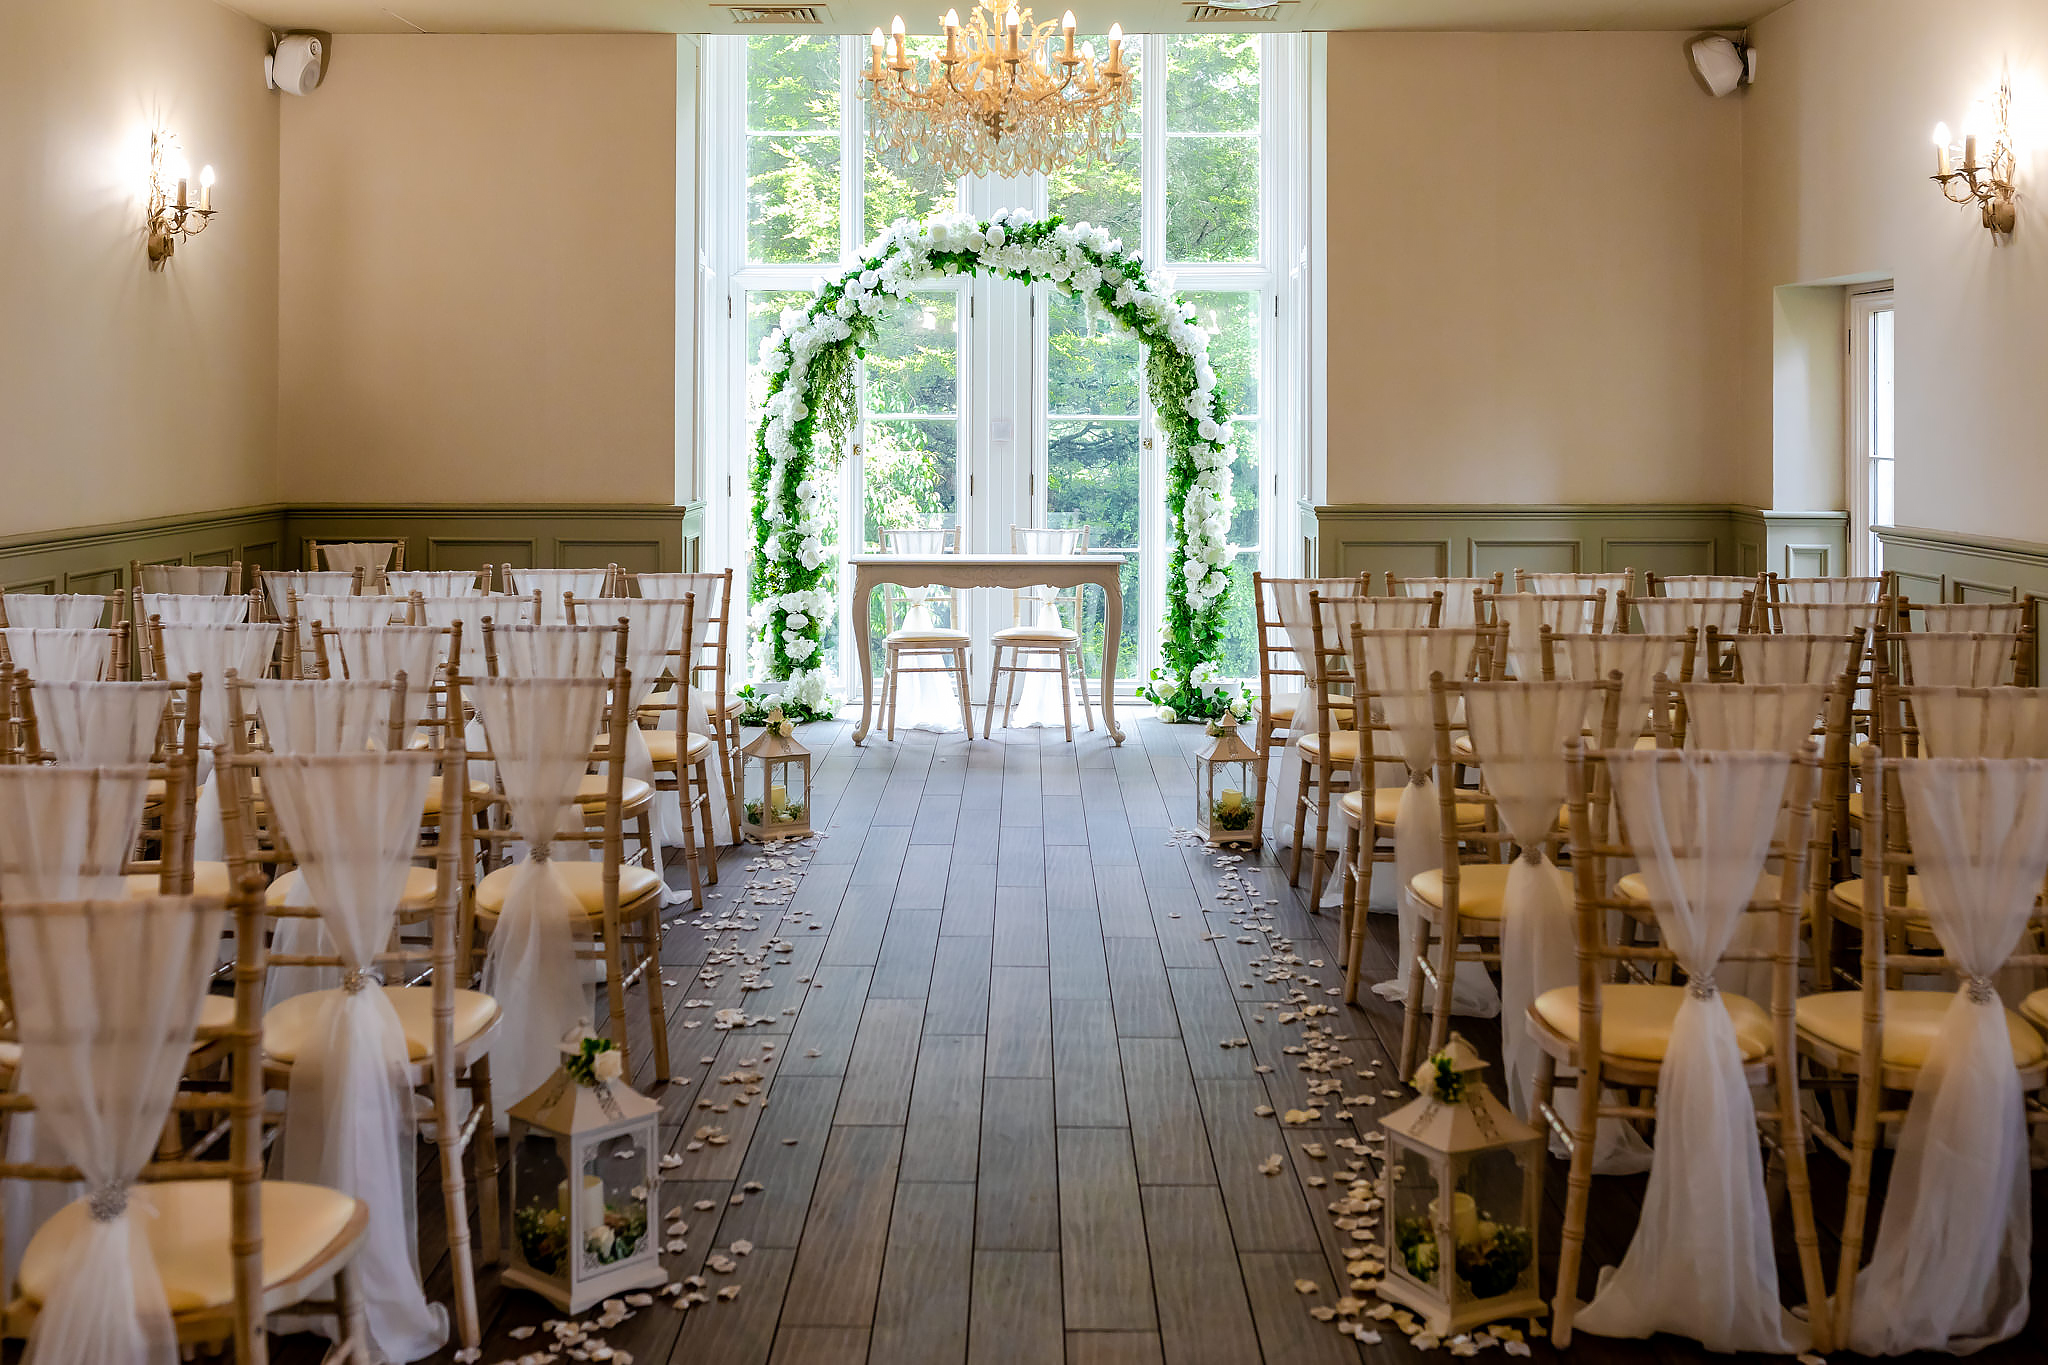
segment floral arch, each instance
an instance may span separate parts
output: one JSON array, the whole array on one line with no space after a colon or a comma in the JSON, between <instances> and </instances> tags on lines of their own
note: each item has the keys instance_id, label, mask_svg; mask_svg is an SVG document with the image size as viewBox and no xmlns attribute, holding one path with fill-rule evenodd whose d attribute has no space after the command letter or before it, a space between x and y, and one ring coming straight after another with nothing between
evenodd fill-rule
<instances>
[{"instance_id":1,"label":"floral arch","mask_svg":"<svg viewBox=\"0 0 2048 1365\"><path fill-rule=\"evenodd\" d=\"M837 607L827 583L831 552L820 533L833 492L827 475L858 418L854 371L881 314L918 285L933 279L983 271L1029 283L1047 279L1145 343L1147 384L1159 427L1170 445L1166 481L1173 523L1164 660L1140 695L1186 719L1204 719L1244 708L1216 665L1229 591L1232 423L1193 310L1104 228L1002 211L986 222L948 213L918 224L901 219L879 236L863 260L821 288L806 310L788 308L761 347L768 390L752 468L754 550L751 573L758 671L789 712L802 720L828 717L819 653L823 619Z\"/></svg>"}]
</instances>

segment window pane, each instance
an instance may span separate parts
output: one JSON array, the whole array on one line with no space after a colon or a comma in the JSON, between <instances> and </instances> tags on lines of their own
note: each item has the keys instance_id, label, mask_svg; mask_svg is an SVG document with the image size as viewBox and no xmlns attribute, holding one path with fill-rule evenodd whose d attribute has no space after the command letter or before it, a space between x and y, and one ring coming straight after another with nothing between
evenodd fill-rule
<instances>
[{"instance_id":1,"label":"window pane","mask_svg":"<svg viewBox=\"0 0 2048 1365\"><path fill-rule=\"evenodd\" d=\"M1053 413L1135 416L1140 412L1141 391L1140 368L1142 349L1136 337L1125 334L1108 318L1090 317L1085 305L1062 292L1048 292L1048 409Z\"/></svg>"},{"instance_id":2,"label":"window pane","mask_svg":"<svg viewBox=\"0 0 2048 1365\"><path fill-rule=\"evenodd\" d=\"M1171 38L1166 103L1168 132L1256 132L1259 126L1260 100L1260 44L1257 34L1222 33Z\"/></svg>"},{"instance_id":3,"label":"window pane","mask_svg":"<svg viewBox=\"0 0 2048 1365\"><path fill-rule=\"evenodd\" d=\"M836 37L779 35L749 38L747 47L747 124L749 132L772 131L839 131L840 40Z\"/></svg>"},{"instance_id":4,"label":"window pane","mask_svg":"<svg viewBox=\"0 0 2048 1365\"><path fill-rule=\"evenodd\" d=\"M1233 515L1229 536L1230 543L1240 549L1256 549L1260 544L1261 466L1257 419L1235 418L1233 424L1235 439L1232 472Z\"/></svg>"},{"instance_id":5,"label":"window pane","mask_svg":"<svg viewBox=\"0 0 2048 1365\"><path fill-rule=\"evenodd\" d=\"M1166 150L1166 254L1172 262L1253 261L1258 255L1259 141L1254 137L1220 136L1176 136L1168 139Z\"/></svg>"},{"instance_id":6,"label":"window pane","mask_svg":"<svg viewBox=\"0 0 2048 1365\"><path fill-rule=\"evenodd\" d=\"M1256 620L1252 574L1259 566L1259 552L1247 549L1235 556L1230 567L1231 588L1226 608L1219 664L1224 677L1256 681L1258 674Z\"/></svg>"},{"instance_id":7,"label":"window pane","mask_svg":"<svg viewBox=\"0 0 2048 1365\"><path fill-rule=\"evenodd\" d=\"M830 262L840 258L840 141L837 135L800 134L750 137L748 148L748 258L755 263Z\"/></svg>"},{"instance_id":8,"label":"window pane","mask_svg":"<svg viewBox=\"0 0 2048 1365\"><path fill-rule=\"evenodd\" d=\"M1071 524L1084 524L1090 529L1089 544L1104 548L1135 548L1139 543L1140 477L1138 420L1134 419L1054 419L1048 422L1047 512L1071 518Z\"/></svg>"},{"instance_id":9,"label":"window pane","mask_svg":"<svg viewBox=\"0 0 2048 1365\"><path fill-rule=\"evenodd\" d=\"M1195 307L1199 324L1210 331L1209 357L1218 377L1218 387L1233 416L1258 416L1256 379L1260 344L1259 323L1262 313L1259 294L1246 292L1214 293L1183 291L1182 297Z\"/></svg>"},{"instance_id":10,"label":"window pane","mask_svg":"<svg viewBox=\"0 0 2048 1365\"><path fill-rule=\"evenodd\" d=\"M1070 223L1084 222L1105 228L1131 248L1139 244L1143 233L1140 213L1142 106L1143 97L1139 79L1140 56L1138 44L1127 41L1123 55L1134 89L1129 113L1122 125L1126 140L1112 148L1109 129L1104 129L1100 146L1107 160L1089 158L1063 164L1047 177L1048 210ZM1106 58L1108 46L1105 36L1090 39L1099 58ZM1077 49L1085 39L1076 37Z\"/></svg>"},{"instance_id":11,"label":"window pane","mask_svg":"<svg viewBox=\"0 0 2048 1365\"><path fill-rule=\"evenodd\" d=\"M911 418L878 419L868 422L862 460L866 521L865 547L872 552L883 550L883 531L929 524L957 516L957 422L949 417L929 419Z\"/></svg>"},{"instance_id":12,"label":"window pane","mask_svg":"<svg viewBox=\"0 0 2048 1365\"><path fill-rule=\"evenodd\" d=\"M760 348L763 341L779 324L781 312L787 308L806 309L813 296L808 290L766 291L748 291L746 297L747 319L747 366L748 442L751 447L753 432L760 419L760 408L765 399L765 379L761 368Z\"/></svg>"},{"instance_id":13,"label":"window pane","mask_svg":"<svg viewBox=\"0 0 2048 1365\"><path fill-rule=\"evenodd\" d=\"M958 364L957 295L949 292L916 295L900 304L893 314L879 318L875 338L867 348L867 408L873 414L954 415L958 404Z\"/></svg>"}]
</instances>

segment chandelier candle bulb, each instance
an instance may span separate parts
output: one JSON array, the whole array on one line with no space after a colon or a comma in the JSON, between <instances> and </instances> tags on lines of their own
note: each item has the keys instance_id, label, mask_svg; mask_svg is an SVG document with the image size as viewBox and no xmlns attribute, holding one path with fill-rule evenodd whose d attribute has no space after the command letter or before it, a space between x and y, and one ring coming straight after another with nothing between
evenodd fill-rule
<instances>
[{"instance_id":1,"label":"chandelier candle bulb","mask_svg":"<svg viewBox=\"0 0 2048 1365\"><path fill-rule=\"evenodd\" d=\"M1105 74L1113 77L1121 74L1122 68L1121 60L1122 32L1120 24L1113 23L1109 33L1108 59L1104 69Z\"/></svg>"},{"instance_id":2,"label":"chandelier candle bulb","mask_svg":"<svg viewBox=\"0 0 2048 1365\"><path fill-rule=\"evenodd\" d=\"M905 25L899 14L892 21L892 33L894 52L894 61L891 68L900 72L910 69L905 57Z\"/></svg>"},{"instance_id":3,"label":"chandelier candle bulb","mask_svg":"<svg viewBox=\"0 0 2048 1365\"><path fill-rule=\"evenodd\" d=\"M1021 20L1018 10L1014 6L1008 10L1005 18L1008 58L1014 64L1019 58L1019 44Z\"/></svg>"},{"instance_id":4,"label":"chandelier candle bulb","mask_svg":"<svg viewBox=\"0 0 2048 1365\"><path fill-rule=\"evenodd\" d=\"M1062 24L1064 39L1064 52L1066 60L1070 62L1074 59L1075 51L1076 19L1073 13L1070 9L1063 15Z\"/></svg>"},{"instance_id":5,"label":"chandelier candle bulb","mask_svg":"<svg viewBox=\"0 0 2048 1365\"><path fill-rule=\"evenodd\" d=\"M871 34L871 63L870 80L880 81L881 77L884 43L882 30L877 26Z\"/></svg>"},{"instance_id":6,"label":"chandelier candle bulb","mask_svg":"<svg viewBox=\"0 0 2048 1365\"><path fill-rule=\"evenodd\" d=\"M957 60L957 42L959 22L957 11L950 8L946 13L943 23L946 39L945 61L949 66Z\"/></svg>"}]
</instances>

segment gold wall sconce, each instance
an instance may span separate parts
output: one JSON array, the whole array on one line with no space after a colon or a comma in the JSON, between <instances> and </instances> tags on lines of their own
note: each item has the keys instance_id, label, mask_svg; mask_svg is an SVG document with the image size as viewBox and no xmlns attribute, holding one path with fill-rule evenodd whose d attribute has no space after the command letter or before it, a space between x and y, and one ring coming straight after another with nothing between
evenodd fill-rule
<instances>
[{"instance_id":1,"label":"gold wall sconce","mask_svg":"<svg viewBox=\"0 0 2048 1365\"><path fill-rule=\"evenodd\" d=\"M200 169L196 202L191 198L189 164L185 161L174 134L160 131L151 134L147 250L150 270L161 271L181 240L203 231L217 211L210 202L215 175L211 164Z\"/></svg>"},{"instance_id":2,"label":"gold wall sconce","mask_svg":"<svg viewBox=\"0 0 2048 1365\"><path fill-rule=\"evenodd\" d=\"M1939 122L1933 132L1938 170L1933 178L1951 203L1979 205L1983 226L2000 237L2013 233L2016 222L2016 161L2010 130L2012 94L2010 81L2002 81L1993 106L1981 99L1972 110L1960 146L1953 144L1948 124Z\"/></svg>"}]
</instances>

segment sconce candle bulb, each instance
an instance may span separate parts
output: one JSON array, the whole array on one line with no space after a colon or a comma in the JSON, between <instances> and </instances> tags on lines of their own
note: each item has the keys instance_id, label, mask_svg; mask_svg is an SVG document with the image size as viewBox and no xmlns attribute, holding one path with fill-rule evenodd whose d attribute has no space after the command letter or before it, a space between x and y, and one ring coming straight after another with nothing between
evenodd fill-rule
<instances>
[{"instance_id":1,"label":"sconce candle bulb","mask_svg":"<svg viewBox=\"0 0 2048 1365\"><path fill-rule=\"evenodd\" d=\"M1938 123L1932 136L1937 150L1937 172L1934 178L1946 199L1958 204L1977 204L1984 227L1998 236L2010 235L2016 224L2015 176L2016 159L2011 137L2011 82L2003 81L1994 101L1975 101L1965 123L1960 171L1954 165L1948 125Z\"/></svg>"},{"instance_id":2,"label":"sconce candle bulb","mask_svg":"<svg viewBox=\"0 0 2048 1365\"><path fill-rule=\"evenodd\" d=\"M203 231L216 211L210 201L215 174L211 165L203 166L199 175L200 191L196 206L190 196L191 169L172 134L162 131L151 133L146 249L150 268L159 272L174 253L179 241Z\"/></svg>"}]
</instances>

